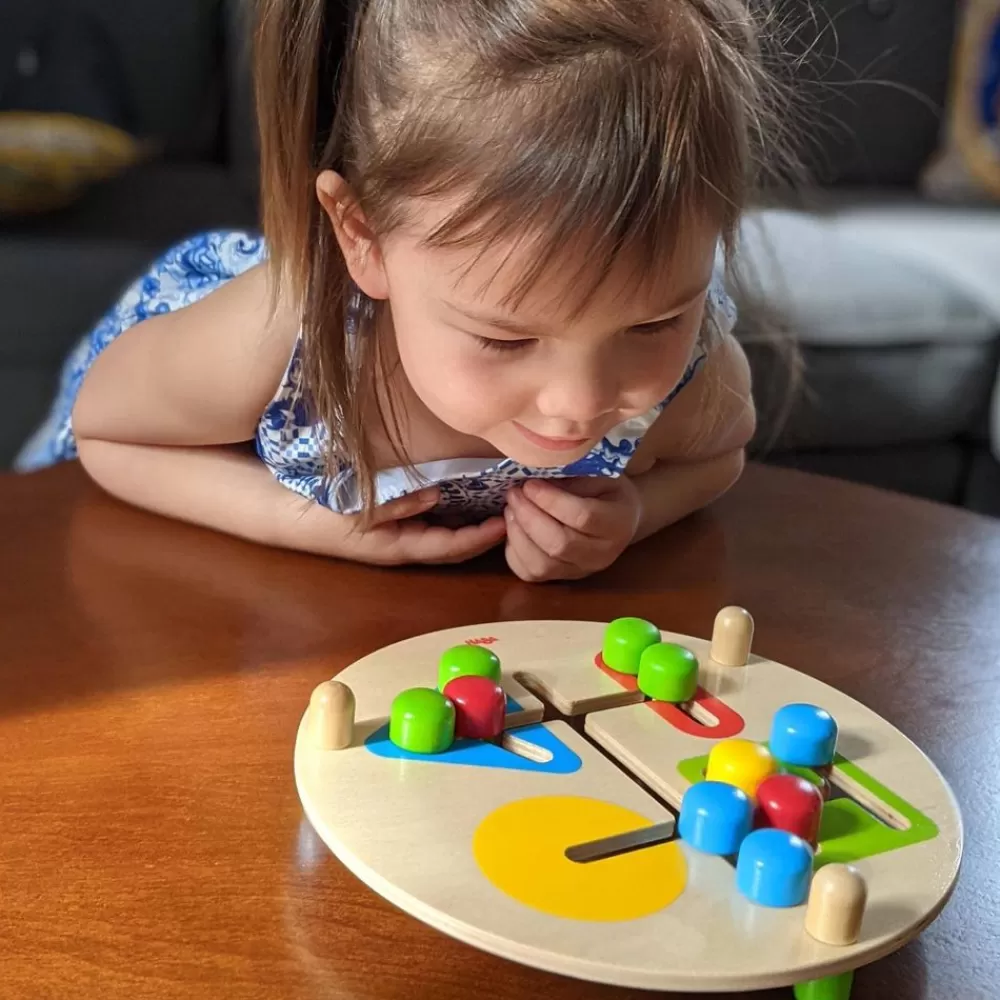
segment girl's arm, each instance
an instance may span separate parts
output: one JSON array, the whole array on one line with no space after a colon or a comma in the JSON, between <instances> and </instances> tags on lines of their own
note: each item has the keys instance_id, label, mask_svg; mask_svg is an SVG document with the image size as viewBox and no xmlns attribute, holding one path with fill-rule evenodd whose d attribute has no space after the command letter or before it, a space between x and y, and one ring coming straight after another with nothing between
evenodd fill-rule
<instances>
[{"instance_id":1,"label":"girl's arm","mask_svg":"<svg viewBox=\"0 0 1000 1000\"><path fill-rule=\"evenodd\" d=\"M89 439L80 442L80 457L91 478L112 495L144 509L267 545L382 565L462 562L499 544L504 534L503 518L494 518L477 525L451 529L409 519L428 511L439 499L435 488L412 494L377 508L375 524L362 532L356 518L337 514L292 492L277 482L259 458L239 446L173 447L127 444Z\"/></svg>"},{"instance_id":2,"label":"girl's arm","mask_svg":"<svg viewBox=\"0 0 1000 1000\"><path fill-rule=\"evenodd\" d=\"M294 311L281 304L272 312L268 274L263 266L246 273L188 308L146 320L124 332L96 359L83 384L72 415L81 463L94 482L119 499L158 513L270 545L376 563L443 562L464 560L496 544L504 534L502 520L453 531L403 519L426 511L438 498L428 490L379 509L379 523L362 533L357 520L308 502L277 482L263 463L247 450L261 414L273 396L290 357L298 327Z\"/></svg>"},{"instance_id":3,"label":"girl's arm","mask_svg":"<svg viewBox=\"0 0 1000 1000\"><path fill-rule=\"evenodd\" d=\"M755 430L755 412L750 392L750 373L744 352L734 337L728 336L709 355L696 376L663 413L645 437L629 467L629 474L638 490L641 504L641 514L634 540L639 541L718 498L736 482L744 466L744 449Z\"/></svg>"},{"instance_id":4,"label":"girl's arm","mask_svg":"<svg viewBox=\"0 0 1000 1000\"><path fill-rule=\"evenodd\" d=\"M274 394L289 359L299 327L294 310L282 302L272 311L269 270L266 265L251 269L185 309L150 318L125 331L99 355L84 380L73 411L73 429L78 442L96 440L159 445L217 445L249 440L254 436L258 420Z\"/></svg>"}]
</instances>

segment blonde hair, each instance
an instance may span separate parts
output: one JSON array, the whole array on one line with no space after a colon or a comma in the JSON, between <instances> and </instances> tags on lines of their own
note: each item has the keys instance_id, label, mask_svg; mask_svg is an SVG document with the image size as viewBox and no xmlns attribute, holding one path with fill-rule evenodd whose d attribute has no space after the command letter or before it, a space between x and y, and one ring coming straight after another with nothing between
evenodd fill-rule
<instances>
[{"instance_id":1,"label":"blonde hair","mask_svg":"<svg viewBox=\"0 0 1000 1000\"><path fill-rule=\"evenodd\" d=\"M301 310L303 374L313 414L328 428L328 471L345 461L353 467L366 511L373 503L375 469L366 421L374 404L403 465L406 460L393 403L376 389L388 372L384 347L376 332L384 304L358 299L333 232L313 192L318 172L335 168L350 184L374 232L382 238L402 224L405 198L452 195L457 206L429 237L428 245L481 250L498 240L522 240L530 219L533 254L512 294L524 294L570 241L589 240L586 280L576 286L593 290L619 260L634 262L636 281L652 282L664 274L683 224L697 212L717 225L730 255L739 218L768 158L764 154L781 128L780 90L772 85L761 51L759 16L742 0L356 0L341 72L336 73L331 41L341 27L328 0L258 0L256 84L261 146L264 226L274 272Z\"/></svg>"}]
</instances>

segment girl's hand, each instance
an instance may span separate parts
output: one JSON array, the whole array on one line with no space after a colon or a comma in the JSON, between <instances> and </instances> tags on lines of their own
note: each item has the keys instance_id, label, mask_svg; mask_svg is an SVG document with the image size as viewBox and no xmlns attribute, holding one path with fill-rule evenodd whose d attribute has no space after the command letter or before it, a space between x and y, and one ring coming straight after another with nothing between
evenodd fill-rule
<instances>
[{"instance_id":1,"label":"girl's hand","mask_svg":"<svg viewBox=\"0 0 1000 1000\"><path fill-rule=\"evenodd\" d=\"M377 565L397 565L417 563L432 564L459 563L478 556L500 543L506 534L503 517L493 517L481 523L455 528L429 524L416 518L434 508L439 498L438 488L432 487L379 506L374 513L375 521L366 531L358 527L348 532L343 547L345 557Z\"/></svg>"},{"instance_id":2,"label":"girl's hand","mask_svg":"<svg viewBox=\"0 0 1000 1000\"><path fill-rule=\"evenodd\" d=\"M626 477L592 477L560 481L558 486L550 480L531 480L509 491L506 511L507 533L506 557L509 566L518 577L531 582L581 578L610 566L633 540L641 515L640 496L634 483Z\"/></svg>"}]
</instances>

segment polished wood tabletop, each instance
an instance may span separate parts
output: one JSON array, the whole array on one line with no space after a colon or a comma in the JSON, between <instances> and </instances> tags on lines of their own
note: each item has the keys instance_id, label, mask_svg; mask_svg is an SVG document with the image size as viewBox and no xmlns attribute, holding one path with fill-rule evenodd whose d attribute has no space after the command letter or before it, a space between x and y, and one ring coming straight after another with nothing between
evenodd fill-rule
<instances>
[{"instance_id":1,"label":"polished wood tabletop","mask_svg":"<svg viewBox=\"0 0 1000 1000\"><path fill-rule=\"evenodd\" d=\"M0 635L0 997L19 998L363 1000L556 997L577 1000L623 1000L649 994L576 982L521 967L458 943L399 912L348 873L314 835L302 814L292 777L292 750L297 724L314 685L379 646L428 630L500 619L648 617L670 630L708 636L718 607L737 602L753 610L758 651L837 686L872 707L917 742L939 766L958 795L966 825L966 854L957 890L942 915L917 941L857 974L854 999L996 998L1000 988L1000 523L914 500L787 471L753 467L725 500L627 553L611 571L582 583L537 586L518 582L496 554L460 568L381 570L266 549L133 510L101 495L73 465L29 477L0 476Z\"/></svg>"}]
</instances>

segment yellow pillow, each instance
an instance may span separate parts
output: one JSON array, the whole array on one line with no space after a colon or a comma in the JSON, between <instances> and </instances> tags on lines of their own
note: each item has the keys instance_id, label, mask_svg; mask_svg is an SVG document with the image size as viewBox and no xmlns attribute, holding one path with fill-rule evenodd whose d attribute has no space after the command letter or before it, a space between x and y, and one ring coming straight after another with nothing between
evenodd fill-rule
<instances>
[{"instance_id":1,"label":"yellow pillow","mask_svg":"<svg viewBox=\"0 0 1000 1000\"><path fill-rule=\"evenodd\" d=\"M966 0L959 29L944 147L926 172L923 184L930 194L945 197L988 198L1000 201L1000 0Z\"/></svg>"},{"instance_id":2,"label":"yellow pillow","mask_svg":"<svg viewBox=\"0 0 1000 1000\"><path fill-rule=\"evenodd\" d=\"M121 173L141 158L141 144L124 132L107 124L68 114L21 112L0 112L0 216L33 213L65 206L77 198L87 186Z\"/></svg>"}]
</instances>

